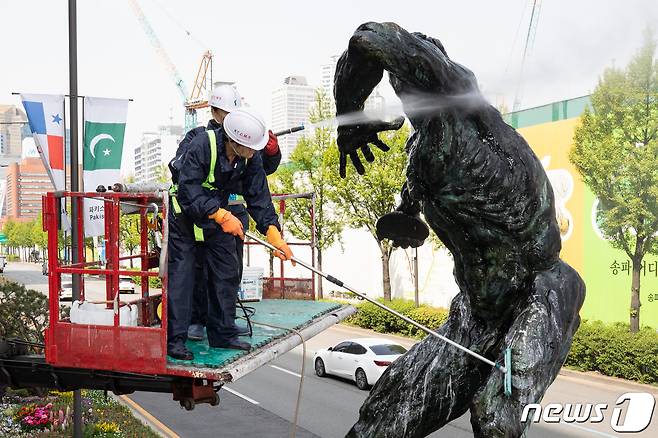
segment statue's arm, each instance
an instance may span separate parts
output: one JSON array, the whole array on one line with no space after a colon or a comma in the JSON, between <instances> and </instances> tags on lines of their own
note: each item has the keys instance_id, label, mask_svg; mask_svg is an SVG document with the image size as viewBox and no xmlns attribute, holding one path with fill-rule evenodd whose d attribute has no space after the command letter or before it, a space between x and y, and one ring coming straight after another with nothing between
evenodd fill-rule
<instances>
[{"instance_id":1,"label":"statue's arm","mask_svg":"<svg viewBox=\"0 0 658 438\"><path fill-rule=\"evenodd\" d=\"M340 115L363 109L364 102L381 79L384 70L406 84L407 88L417 92L441 95L459 94L477 90L477 81L471 71L450 59L439 40L417 33L410 33L394 23L383 23L369 22L359 26L351 38L347 49L338 61L334 82L334 92L337 114Z\"/></svg>"},{"instance_id":2,"label":"statue's arm","mask_svg":"<svg viewBox=\"0 0 658 438\"><path fill-rule=\"evenodd\" d=\"M418 93L421 98L445 95L460 94L477 89L475 77L469 70L451 61L439 41L420 34L411 34L394 23L377 23L371 22L360 25L350 40L348 48L339 59L334 80L334 94L338 116L349 114L363 109L365 100L380 81L385 69L399 83L404 83L404 91ZM398 129L402 124L401 119L388 124L377 120L365 120L360 115L355 122L351 117L347 116L339 120L337 141L340 153L340 174L345 177L347 157L352 161L358 173L363 174L365 170L358 155L360 149L365 159L371 163L374 159L369 144L374 145L385 151L389 148L377 137L377 133L384 130Z\"/></svg>"}]
</instances>

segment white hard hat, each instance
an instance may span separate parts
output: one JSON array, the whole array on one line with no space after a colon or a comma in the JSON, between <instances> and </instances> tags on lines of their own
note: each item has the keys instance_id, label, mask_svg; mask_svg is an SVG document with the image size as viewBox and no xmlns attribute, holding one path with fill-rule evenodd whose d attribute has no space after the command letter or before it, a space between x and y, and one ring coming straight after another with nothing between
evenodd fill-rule
<instances>
[{"instance_id":1,"label":"white hard hat","mask_svg":"<svg viewBox=\"0 0 658 438\"><path fill-rule=\"evenodd\" d=\"M239 108L229 113L225 118L223 123L224 131L229 138L239 144L258 151L263 149L269 140L269 133L266 127L263 117L256 111L248 106L243 108Z\"/></svg>"},{"instance_id":2,"label":"white hard hat","mask_svg":"<svg viewBox=\"0 0 658 438\"><path fill-rule=\"evenodd\" d=\"M230 85L221 85L214 88L210 94L208 101L210 106L218 108L227 112L230 112L242 106L241 97L236 88Z\"/></svg>"}]
</instances>

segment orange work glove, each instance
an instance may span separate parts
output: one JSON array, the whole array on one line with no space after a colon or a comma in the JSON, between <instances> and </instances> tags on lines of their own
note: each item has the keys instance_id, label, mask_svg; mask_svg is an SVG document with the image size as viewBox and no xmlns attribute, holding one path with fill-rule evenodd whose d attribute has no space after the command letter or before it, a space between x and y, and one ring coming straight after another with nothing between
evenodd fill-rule
<instances>
[{"instance_id":1,"label":"orange work glove","mask_svg":"<svg viewBox=\"0 0 658 438\"><path fill-rule=\"evenodd\" d=\"M270 244L277 248L280 251L275 251L274 255L284 261L291 260L294 267L297 264L292 260L293 254L286 242L283 239L279 231L276 226L270 225L267 230L266 234L267 240Z\"/></svg>"},{"instance_id":2,"label":"orange work glove","mask_svg":"<svg viewBox=\"0 0 658 438\"><path fill-rule=\"evenodd\" d=\"M244 232L242 223L234 216L228 211L224 209L220 208L214 213L208 216L211 219L215 220L221 227L223 231L227 233L235 236L244 239Z\"/></svg>"}]
</instances>

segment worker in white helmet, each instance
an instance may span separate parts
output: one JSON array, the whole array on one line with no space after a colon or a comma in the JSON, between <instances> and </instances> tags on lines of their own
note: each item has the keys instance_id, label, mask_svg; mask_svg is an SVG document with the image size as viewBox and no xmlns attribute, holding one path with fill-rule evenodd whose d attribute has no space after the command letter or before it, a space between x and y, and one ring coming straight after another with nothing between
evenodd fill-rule
<instances>
[{"instance_id":1,"label":"worker in white helmet","mask_svg":"<svg viewBox=\"0 0 658 438\"><path fill-rule=\"evenodd\" d=\"M182 156L195 136L208 130L222 129L224 119L228 113L242 106L242 98L234 85L219 85L213 89L209 95L208 102L211 109L211 118L206 128L199 127L189 131L179 146L176 156L170 164L174 189L178 181L178 167L182 161ZM188 340L204 340L204 328L207 324L208 307L207 286L208 276L203 245L198 245L196 252L196 284L193 294L193 301L191 321L188 331ZM269 139L264 149L260 152L266 176L272 174L278 167L281 161L281 154L277 137L269 130ZM245 207L241 204L233 204L228 207L229 211L242 222L244 228L248 228L249 219ZM244 245L242 239L236 237L236 242L239 265L239 273L242 278L243 256ZM240 335L247 335L251 332L247 326L236 321ZM237 199L236 194L231 194L230 199ZM238 291L236 289L236 300Z\"/></svg>"},{"instance_id":2,"label":"worker in white helmet","mask_svg":"<svg viewBox=\"0 0 658 438\"><path fill-rule=\"evenodd\" d=\"M238 108L226 115L223 121L223 129L210 130L193 138L178 168L178 190L176 200L180 213L176 214L174 205L169 211L168 355L177 359L190 360L194 357L185 345L191 315L192 293L195 283L195 257L191 257L197 245L197 239L202 238L208 270L208 310L207 333L209 347L250 350L250 344L240 340L235 322L235 296L240 280L240 270L235 237L244 238L244 225L227 209L230 193L237 193L243 196L249 213L256 223L257 229L267 236L268 241L279 250L275 255L283 260L291 260L292 252L281 236L279 223L273 206L260 151L264 149L270 137L261 116L249 108Z\"/></svg>"}]
</instances>

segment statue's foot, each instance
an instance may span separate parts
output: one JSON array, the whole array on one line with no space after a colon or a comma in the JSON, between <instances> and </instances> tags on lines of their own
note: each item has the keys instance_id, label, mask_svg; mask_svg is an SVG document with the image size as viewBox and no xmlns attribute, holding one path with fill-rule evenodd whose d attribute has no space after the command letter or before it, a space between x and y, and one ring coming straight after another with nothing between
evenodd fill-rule
<instances>
[{"instance_id":1,"label":"statue's foot","mask_svg":"<svg viewBox=\"0 0 658 438\"><path fill-rule=\"evenodd\" d=\"M379 240L388 239L392 241L394 246L398 246L404 248L421 246L429 234L429 227L417 216L413 216L397 211L395 211L384 215L377 220L376 227L377 236Z\"/></svg>"}]
</instances>

